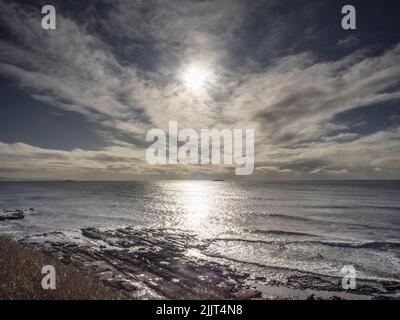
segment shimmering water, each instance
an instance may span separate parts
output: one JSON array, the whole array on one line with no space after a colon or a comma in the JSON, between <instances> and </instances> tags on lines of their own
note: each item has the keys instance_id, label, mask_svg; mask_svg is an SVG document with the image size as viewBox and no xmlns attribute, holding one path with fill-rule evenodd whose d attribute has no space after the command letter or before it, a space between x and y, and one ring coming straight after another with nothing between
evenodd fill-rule
<instances>
[{"instance_id":1,"label":"shimmering water","mask_svg":"<svg viewBox=\"0 0 400 320\"><path fill-rule=\"evenodd\" d=\"M203 238L214 239L205 253L211 257L216 257L254 273L262 273L263 268L274 267L284 270L296 270L327 275L340 275L340 269L345 265L354 265L360 278L400 279L400 182L386 181L352 182L348 181L326 182L277 182L271 183L247 182L181 181L155 182L0 182L0 209L35 208L35 212L18 221L0 222L0 232L22 235L54 231L72 231L89 226L109 228L118 226L155 227L177 228L194 233Z\"/></svg>"}]
</instances>

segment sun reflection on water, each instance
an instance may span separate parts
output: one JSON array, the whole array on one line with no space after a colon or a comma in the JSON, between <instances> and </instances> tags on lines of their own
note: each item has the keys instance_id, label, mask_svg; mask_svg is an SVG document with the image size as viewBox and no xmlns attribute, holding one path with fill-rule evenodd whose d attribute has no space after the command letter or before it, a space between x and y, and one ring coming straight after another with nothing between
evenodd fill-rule
<instances>
[{"instance_id":1,"label":"sun reflection on water","mask_svg":"<svg viewBox=\"0 0 400 320\"><path fill-rule=\"evenodd\" d=\"M221 195L222 188L221 183L210 181L199 181L178 181L174 183L173 188L175 192L171 195L174 199L174 201L179 213L177 220L180 228L190 230L199 235L207 236L208 235L217 233L219 228L214 222L215 222L216 217L223 215L226 203Z\"/></svg>"}]
</instances>

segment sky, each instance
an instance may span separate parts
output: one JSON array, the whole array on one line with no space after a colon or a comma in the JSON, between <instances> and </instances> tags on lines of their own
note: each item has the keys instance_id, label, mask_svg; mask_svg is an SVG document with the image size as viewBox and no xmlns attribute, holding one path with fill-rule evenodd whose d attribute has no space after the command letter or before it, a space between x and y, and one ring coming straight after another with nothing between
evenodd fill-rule
<instances>
[{"instance_id":1,"label":"sky","mask_svg":"<svg viewBox=\"0 0 400 320\"><path fill-rule=\"evenodd\" d=\"M245 179L281 180L304 179L400 179L400 3L396 1L211 0L178 0L14 1L0 0L0 179L56 179L89 180L235 178L235 165L149 165L146 160L146 133L153 128L168 129L168 121L177 121L179 129L228 128L251 128L255 130L255 172ZM44 30L41 26L41 7L50 3L56 8L57 30ZM356 8L357 30L343 30L341 7L350 3ZM206 82L195 89L184 80L193 66L207 73Z\"/></svg>"}]
</instances>

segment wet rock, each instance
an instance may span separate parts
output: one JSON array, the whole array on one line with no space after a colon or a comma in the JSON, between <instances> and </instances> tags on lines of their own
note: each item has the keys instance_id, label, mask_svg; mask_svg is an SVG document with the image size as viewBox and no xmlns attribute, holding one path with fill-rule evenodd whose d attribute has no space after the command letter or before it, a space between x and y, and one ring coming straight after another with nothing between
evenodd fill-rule
<instances>
[{"instance_id":1,"label":"wet rock","mask_svg":"<svg viewBox=\"0 0 400 320\"><path fill-rule=\"evenodd\" d=\"M81 230L82 234L83 235L88 238L93 239L97 239L97 240L101 239L100 232L101 231L96 228L86 228Z\"/></svg>"},{"instance_id":2,"label":"wet rock","mask_svg":"<svg viewBox=\"0 0 400 320\"><path fill-rule=\"evenodd\" d=\"M35 241L40 249L68 264L72 264L84 272L131 298L176 299L250 299L262 297L260 292L247 286L244 281L246 277L230 267L191 255L187 252L204 249L206 244L195 236L182 231L167 229L135 229L130 227L102 231L96 228L86 228L81 230L83 236L87 238L87 242L77 241L72 244L73 238L69 239L65 234L57 235L53 233L51 238L42 236L37 236L47 240L41 241L36 236Z\"/></svg>"},{"instance_id":3,"label":"wet rock","mask_svg":"<svg viewBox=\"0 0 400 320\"><path fill-rule=\"evenodd\" d=\"M71 257L72 256L66 255L62 257L61 260L64 264L68 264L67 265L72 263L72 261Z\"/></svg>"},{"instance_id":4,"label":"wet rock","mask_svg":"<svg viewBox=\"0 0 400 320\"><path fill-rule=\"evenodd\" d=\"M236 299L241 300L259 299L262 298L262 294L260 291L256 290L244 290L236 294Z\"/></svg>"},{"instance_id":5,"label":"wet rock","mask_svg":"<svg viewBox=\"0 0 400 320\"><path fill-rule=\"evenodd\" d=\"M291 290L315 290L318 294L302 295L301 299L315 300L320 299L346 299L353 295L359 295L359 298L378 297L399 291L400 282L383 282L359 279L357 283L357 289L350 292L344 292L341 283L341 278L336 276L320 275L302 271L283 272L278 268L271 267L263 269L262 275L253 275L237 271L233 263L225 263L209 253L209 241L200 239L195 235L181 230L157 228L124 228L102 230L95 228L85 228L81 230L83 238L55 232L37 236L34 240L38 248L68 264L72 265L118 291L128 298L141 299L259 299L267 296L258 290L264 290L256 285L287 288ZM289 291L288 298L293 298Z\"/></svg>"},{"instance_id":6,"label":"wet rock","mask_svg":"<svg viewBox=\"0 0 400 320\"><path fill-rule=\"evenodd\" d=\"M19 220L24 218L25 217L23 211L21 210L2 210L0 213L0 221L11 220Z\"/></svg>"},{"instance_id":7,"label":"wet rock","mask_svg":"<svg viewBox=\"0 0 400 320\"><path fill-rule=\"evenodd\" d=\"M387 291L390 292L396 292L400 291L400 283L398 282L388 281L384 281L382 284Z\"/></svg>"}]
</instances>

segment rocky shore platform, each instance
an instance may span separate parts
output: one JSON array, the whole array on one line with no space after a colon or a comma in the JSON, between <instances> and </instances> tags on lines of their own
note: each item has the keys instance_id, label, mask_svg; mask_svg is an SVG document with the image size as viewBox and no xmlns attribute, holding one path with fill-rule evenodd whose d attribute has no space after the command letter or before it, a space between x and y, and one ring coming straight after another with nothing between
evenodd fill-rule
<instances>
[{"instance_id":1,"label":"rocky shore platform","mask_svg":"<svg viewBox=\"0 0 400 320\"><path fill-rule=\"evenodd\" d=\"M24 238L23 241L58 259L65 264L75 267L86 274L99 280L105 285L114 289L128 299L387 299L395 297L400 291L400 282L382 282L367 280L358 280L356 290L346 291L342 289L341 278L294 271L288 272L276 268L266 269L263 276L238 271L246 268L236 268L237 264L209 255L207 249L211 240L200 239L186 231L174 229L125 227L108 230L102 230L95 228L85 228L74 234L59 232L41 234Z\"/></svg>"},{"instance_id":2,"label":"rocky shore platform","mask_svg":"<svg viewBox=\"0 0 400 320\"><path fill-rule=\"evenodd\" d=\"M261 265L218 255L213 249L220 239L205 239L189 231L174 228L136 227L125 226L111 229L85 228L75 231L51 232L26 236L18 240L28 248L36 249L45 255L107 287L124 299L325 299L400 299L400 280L386 281L370 279L357 279L356 290L343 290L341 277L324 275L298 270ZM15 220L21 220L27 215L36 213L32 207L28 209L0 210L0 224L7 224Z\"/></svg>"},{"instance_id":3,"label":"rocky shore platform","mask_svg":"<svg viewBox=\"0 0 400 320\"><path fill-rule=\"evenodd\" d=\"M100 280L107 286L115 289L129 299L247 299L261 297L261 292L245 284L246 275L238 273L232 269L202 258L200 252L207 245L190 234L169 229L136 229L128 227L111 230L101 230L94 228L86 228L81 230L81 237L75 236L72 242L70 235L58 232L37 235L21 240L36 247L66 264L71 265Z\"/></svg>"}]
</instances>

